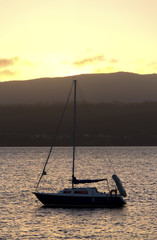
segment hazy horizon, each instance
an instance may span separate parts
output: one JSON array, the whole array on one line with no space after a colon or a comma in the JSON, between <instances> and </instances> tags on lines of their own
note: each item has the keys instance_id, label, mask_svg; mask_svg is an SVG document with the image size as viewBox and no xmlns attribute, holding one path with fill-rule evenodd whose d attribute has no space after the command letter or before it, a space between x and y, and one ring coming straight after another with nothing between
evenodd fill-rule
<instances>
[{"instance_id":1,"label":"hazy horizon","mask_svg":"<svg viewBox=\"0 0 157 240\"><path fill-rule=\"evenodd\" d=\"M62 76L56 76L52 77L48 76L44 75L46 76L43 76L39 77L41 76L34 78L22 79L6 80L0 80L0 83L13 82L17 82L30 81L44 79L62 79L71 78L73 79L78 77L76 76L95 75L103 75L114 74L112 75L117 74L130 74L142 76L153 75L157 75L157 73L153 72L155 73L138 73L134 72L120 71L116 71L114 72L110 72L94 73L80 73L72 75Z\"/></svg>"},{"instance_id":2,"label":"hazy horizon","mask_svg":"<svg viewBox=\"0 0 157 240\"><path fill-rule=\"evenodd\" d=\"M157 86L157 74L151 74L143 75L131 73L121 72L116 73L102 74L83 74L75 76L64 77L56 78L43 78L19 81L0 82L0 104L21 104L50 103L54 103L65 102L71 85L73 80L77 79L80 87L88 103L89 102L111 102L116 101L124 103L131 102L157 101L157 96L156 92Z\"/></svg>"}]
</instances>

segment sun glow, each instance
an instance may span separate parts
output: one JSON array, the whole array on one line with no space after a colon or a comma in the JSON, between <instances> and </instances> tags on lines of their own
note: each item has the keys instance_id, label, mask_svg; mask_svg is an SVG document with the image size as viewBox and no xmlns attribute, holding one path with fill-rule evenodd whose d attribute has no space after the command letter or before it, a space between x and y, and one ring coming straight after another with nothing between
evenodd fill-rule
<instances>
[{"instance_id":1,"label":"sun glow","mask_svg":"<svg viewBox=\"0 0 157 240\"><path fill-rule=\"evenodd\" d=\"M19 80L40 77L46 77L74 75L84 73L89 73L123 71L131 71L139 73L157 73L157 60L156 56L157 48L157 30L156 26L157 18L157 2L153 0L147 1L140 1L131 0L122 1L112 0L109 2L105 0L80 1L66 0L53 1L45 0L46 1L38 0L31 1L17 0L7 0L1 6L1 19L0 23L1 31L0 81L13 80Z\"/></svg>"}]
</instances>

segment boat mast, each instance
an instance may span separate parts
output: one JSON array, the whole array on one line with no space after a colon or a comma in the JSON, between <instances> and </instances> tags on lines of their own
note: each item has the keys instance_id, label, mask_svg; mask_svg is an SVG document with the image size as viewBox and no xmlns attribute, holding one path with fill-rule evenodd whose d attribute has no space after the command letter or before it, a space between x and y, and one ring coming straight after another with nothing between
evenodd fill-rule
<instances>
[{"instance_id":1,"label":"boat mast","mask_svg":"<svg viewBox=\"0 0 157 240\"><path fill-rule=\"evenodd\" d=\"M74 110L73 123L73 160L72 175L72 189L73 187L74 183L73 185L74 171L75 157L75 146L76 132L76 84L77 80L72 81L74 82L74 108L73 112Z\"/></svg>"}]
</instances>

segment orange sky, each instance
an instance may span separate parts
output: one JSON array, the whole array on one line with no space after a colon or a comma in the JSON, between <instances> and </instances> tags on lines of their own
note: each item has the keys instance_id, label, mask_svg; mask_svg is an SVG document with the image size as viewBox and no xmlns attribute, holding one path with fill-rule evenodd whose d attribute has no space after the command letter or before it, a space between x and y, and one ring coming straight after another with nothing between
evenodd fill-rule
<instances>
[{"instance_id":1,"label":"orange sky","mask_svg":"<svg viewBox=\"0 0 157 240\"><path fill-rule=\"evenodd\" d=\"M17 80L29 79L41 77L47 77L62 76L86 73L103 73L121 71L126 71L144 74L151 73L157 73L157 29L156 25L157 21L157 0L72 0L0 0L0 26L1 32L0 43L0 81Z\"/></svg>"}]
</instances>

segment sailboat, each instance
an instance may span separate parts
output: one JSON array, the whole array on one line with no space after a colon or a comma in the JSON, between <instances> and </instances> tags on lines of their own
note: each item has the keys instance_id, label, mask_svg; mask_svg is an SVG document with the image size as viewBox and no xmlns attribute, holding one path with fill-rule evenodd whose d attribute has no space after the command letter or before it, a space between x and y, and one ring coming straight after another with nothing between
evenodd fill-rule
<instances>
[{"instance_id":1,"label":"sailboat","mask_svg":"<svg viewBox=\"0 0 157 240\"><path fill-rule=\"evenodd\" d=\"M120 207L126 204L126 202L124 199L127 195L125 190L119 177L115 173L112 177L115 182L115 188L110 190L109 184L107 178L95 179L77 179L75 175L75 149L76 127L76 96L77 80L74 80L72 87L74 91L74 102L73 131L73 146L72 169L72 176L71 181L72 185L70 188L66 188L56 193L43 192L39 192L38 189L39 184L43 176L46 175L46 166L48 162L58 132L61 124L66 107L68 101L70 96L71 92L69 93L65 107L62 115L60 121L59 126L57 129L55 137L43 169L43 170L36 187L36 191L33 193L44 206L49 207L106 207ZM96 187L76 187L80 184L89 184L94 183L106 180L108 188L107 192L102 192L98 191Z\"/></svg>"}]
</instances>

